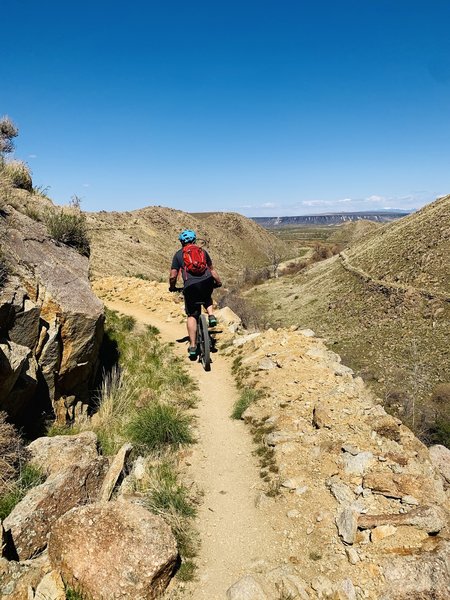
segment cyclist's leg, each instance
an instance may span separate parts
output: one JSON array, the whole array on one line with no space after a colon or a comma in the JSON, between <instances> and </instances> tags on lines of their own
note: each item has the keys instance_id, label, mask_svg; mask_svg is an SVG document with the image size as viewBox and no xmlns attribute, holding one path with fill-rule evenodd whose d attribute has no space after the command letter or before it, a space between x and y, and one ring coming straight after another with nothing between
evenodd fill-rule
<instances>
[{"instance_id":1,"label":"cyclist's leg","mask_svg":"<svg viewBox=\"0 0 450 600\"><path fill-rule=\"evenodd\" d=\"M187 316L187 328L189 339L189 354L196 352L197 340L197 335L198 317L200 313L200 308L198 304L198 294L199 292L197 284L193 284L184 289L185 309Z\"/></svg>"}]
</instances>

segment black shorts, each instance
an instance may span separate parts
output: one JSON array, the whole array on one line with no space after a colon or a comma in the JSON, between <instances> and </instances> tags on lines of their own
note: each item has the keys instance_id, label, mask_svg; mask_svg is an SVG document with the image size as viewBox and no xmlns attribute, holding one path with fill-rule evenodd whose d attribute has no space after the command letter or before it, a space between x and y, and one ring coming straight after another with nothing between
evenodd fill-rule
<instances>
[{"instance_id":1,"label":"black shorts","mask_svg":"<svg viewBox=\"0 0 450 600\"><path fill-rule=\"evenodd\" d=\"M207 307L212 305L212 295L214 280L212 276L207 279L190 285L184 289L185 309L187 315L198 317L201 313L201 306Z\"/></svg>"}]
</instances>

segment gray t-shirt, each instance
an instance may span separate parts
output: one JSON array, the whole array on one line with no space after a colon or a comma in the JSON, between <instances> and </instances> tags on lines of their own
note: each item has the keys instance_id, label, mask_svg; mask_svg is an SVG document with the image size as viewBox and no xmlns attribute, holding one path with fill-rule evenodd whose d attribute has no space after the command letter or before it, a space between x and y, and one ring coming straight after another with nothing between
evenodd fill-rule
<instances>
[{"instance_id":1,"label":"gray t-shirt","mask_svg":"<svg viewBox=\"0 0 450 600\"><path fill-rule=\"evenodd\" d=\"M205 272L201 275L194 275L186 271L184 267L183 253L183 249L179 249L173 257L171 269L175 269L179 272L181 271L182 276L184 284L184 288L196 283L206 280L211 277L212 277L210 269L212 262L208 252L204 249L207 264L207 268Z\"/></svg>"}]
</instances>

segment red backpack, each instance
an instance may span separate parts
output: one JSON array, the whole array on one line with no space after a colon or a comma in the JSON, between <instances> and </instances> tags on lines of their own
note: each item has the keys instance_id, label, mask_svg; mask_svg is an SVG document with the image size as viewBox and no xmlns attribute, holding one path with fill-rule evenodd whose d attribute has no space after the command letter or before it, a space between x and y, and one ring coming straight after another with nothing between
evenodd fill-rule
<instances>
[{"instance_id":1,"label":"red backpack","mask_svg":"<svg viewBox=\"0 0 450 600\"><path fill-rule=\"evenodd\" d=\"M184 267L187 272L193 275L198 276L203 275L207 268L206 256L204 250L195 244L186 244L183 248L183 255Z\"/></svg>"}]
</instances>

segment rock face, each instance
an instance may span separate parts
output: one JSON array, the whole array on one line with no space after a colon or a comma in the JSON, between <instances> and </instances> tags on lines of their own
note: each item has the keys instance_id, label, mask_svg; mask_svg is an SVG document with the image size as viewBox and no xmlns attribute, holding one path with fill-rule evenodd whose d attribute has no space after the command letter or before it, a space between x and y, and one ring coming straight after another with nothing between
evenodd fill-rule
<instances>
[{"instance_id":1,"label":"rock face","mask_svg":"<svg viewBox=\"0 0 450 600\"><path fill-rule=\"evenodd\" d=\"M3 523L6 533L11 536L17 556L21 560L29 559L35 556L46 547L48 535L52 527L58 518L74 507L82 505L96 500L107 469L107 460L101 456L90 462L73 466L52 475L42 484L30 490L23 500L18 503Z\"/></svg>"},{"instance_id":2,"label":"rock face","mask_svg":"<svg viewBox=\"0 0 450 600\"><path fill-rule=\"evenodd\" d=\"M60 421L74 417L76 404L86 402L88 388L96 371L98 351L103 332L103 305L92 292L88 278L88 260L73 249L53 241L48 235L43 225L8 207L8 214L0 219L3 251L14 275L8 279L0 294L0 409L5 411L17 422L23 422L30 410L30 403L36 404L35 397L46 398L53 408ZM76 396L70 403L65 402L67 396ZM42 404L35 408L42 410Z\"/></svg>"},{"instance_id":3,"label":"rock face","mask_svg":"<svg viewBox=\"0 0 450 600\"><path fill-rule=\"evenodd\" d=\"M125 502L110 502L90 505L74 509L65 514L53 527L49 541L49 556L53 567L61 573L65 582L93 600L102 600L106 598L120 598L124 600L151 600L158 597L167 586L174 568L177 555L176 542L169 528L161 518L150 513L141 506Z\"/></svg>"}]
</instances>

